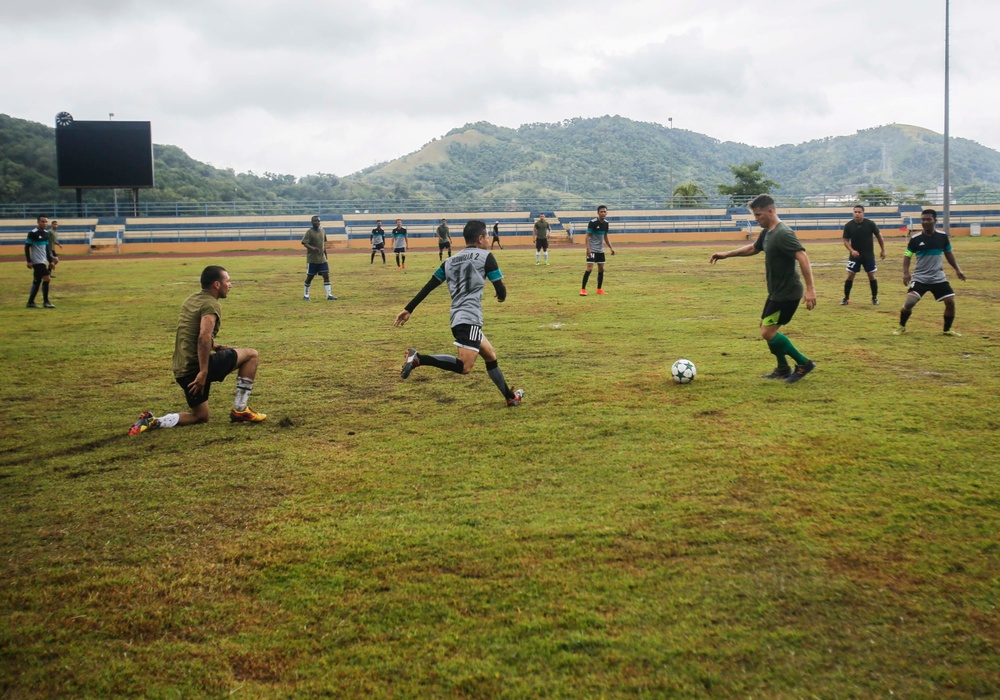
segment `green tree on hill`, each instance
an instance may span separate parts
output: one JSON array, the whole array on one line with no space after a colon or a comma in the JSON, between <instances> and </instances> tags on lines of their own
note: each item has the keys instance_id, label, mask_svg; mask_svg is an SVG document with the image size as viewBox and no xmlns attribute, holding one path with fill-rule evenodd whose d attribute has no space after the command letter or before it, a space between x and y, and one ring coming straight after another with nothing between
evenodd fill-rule
<instances>
[{"instance_id":1,"label":"green tree on hill","mask_svg":"<svg viewBox=\"0 0 1000 700\"><path fill-rule=\"evenodd\" d=\"M769 179L761 170L762 161L758 161L728 166L736 180L736 185L727 185L721 184L717 186L719 194L729 197L731 206L745 206L749 200L760 194L769 193L780 188L778 183Z\"/></svg>"},{"instance_id":2,"label":"green tree on hill","mask_svg":"<svg viewBox=\"0 0 1000 700\"><path fill-rule=\"evenodd\" d=\"M865 189L861 189L856 192L856 197L858 202L866 206L883 206L892 204L892 194L886 190L880 187L875 186Z\"/></svg>"}]
</instances>

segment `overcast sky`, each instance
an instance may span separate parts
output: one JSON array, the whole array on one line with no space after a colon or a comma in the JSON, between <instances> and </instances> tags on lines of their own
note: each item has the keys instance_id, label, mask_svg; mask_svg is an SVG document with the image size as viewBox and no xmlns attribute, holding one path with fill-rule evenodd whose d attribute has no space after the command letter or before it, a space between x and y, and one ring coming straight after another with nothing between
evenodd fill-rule
<instances>
[{"instance_id":1,"label":"overcast sky","mask_svg":"<svg viewBox=\"0 0 1000 700\"><path fill-rule=\"evenodd\" d=\"M745 1L608 0L281 0L0 0L0 112L54 126L55 113L66 110L79 120L151 120L154 142L178 145L196 159L239 171L342 175L411 152L453 128L481 120L507 126L610 114L692 130L717 138L764 146L805 141L890 123L906 123L944 132L944 0L769 0ZM951 10L951 133L1000 150L1000 0L953 0Z\"/></svg>"}]
</instances>

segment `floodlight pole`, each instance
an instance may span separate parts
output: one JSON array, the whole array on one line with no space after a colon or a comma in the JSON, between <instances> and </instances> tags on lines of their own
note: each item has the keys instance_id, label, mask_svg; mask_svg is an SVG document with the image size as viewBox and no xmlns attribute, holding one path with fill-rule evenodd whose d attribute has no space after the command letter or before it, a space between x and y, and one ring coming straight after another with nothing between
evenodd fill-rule
<instances>
[{"instance_id":1,"label":"floodlight pole","mask_svg":"<svg viewBox=\"0 0 1000 700\"><path fill-rule=\"evenodd\" d=\"M945 20L945 55L944 78L944 137L943 160L943 227L946 234L950 235L950 173L949 150L950 133L949 116L949 80L950 58L950 0L945 0L946 15Z\"/></svg>"}]
</instances>

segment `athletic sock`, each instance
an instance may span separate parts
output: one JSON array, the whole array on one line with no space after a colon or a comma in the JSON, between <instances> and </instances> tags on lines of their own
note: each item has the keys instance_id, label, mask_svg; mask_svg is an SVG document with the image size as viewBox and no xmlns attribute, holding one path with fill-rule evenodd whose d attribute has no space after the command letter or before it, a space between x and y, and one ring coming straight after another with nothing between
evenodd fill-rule
<instances>
[{"instance_id":1,"label":"athletic sock","mask_svg":"<svg viewBox=\"0 0 1000 700\"><path fill-rule=\"evenodd\" d=\"M809 362L808 358L798 351L789 339L781 333L777 333L773 339L769 343L769 347L773 346L772 353L779 357L782 355L787 355L793 358L798 365L803 365Z\"/></svg>"},{"instance_id":2,"label":"athletic sock","mask_svg":"<svg viewBox=\"0 0 1000 700\"><path fill-rule=\"evenodd\" d=\"M598 274L598 280L597 285L598 289L602 289L603 287L604 271L599 269Z\"/></svg>"},{"instance_id":3,"label":"athletic sock","mask_svg":"<svg viewBox=\"0 0 1000 700\"><path fill-rule=\"evenodd\" d=\"M545 252L544 250L544 259L547 263L548 262L549 256L547 249Z\"/></svg>"},{"instance_id":4,"label":"athletic sock","mask_svg":"<svg viewBox=\"0 0 1000 700\"><path fill-rule=\"evenodd\" d=\"M171 428L177 426L179 421L180 415L177 413L171 413L155 419L159 428Z\"/></svg>"},{"instance_id":5,"label":"athletic sock","mask_svg":"<svg viewBox=\"0 0 1000 700\"><path fill-rule=\"evenodd\" d=\"M417 353L417 362L422 366L429 366L461 374L464 368L464 363L454 356L448 355L428 355Z\"/></svg>"},{"instance_id":6,"label":"athletic sock","mask_svg":"<svg viewBox=\"0 0 1000 700\"><path fill-rule=\"evenodd\" d=\"M304 288L304 296L309 298L310 294L310 285L305 283Z\"/></svg>"},{"instance_id":7,"label":"athletic sock","mask_svg":"<svg viewBox=\"0 0 1000 700\"><path fill-rule=\"evenodd\" d=\"M48 304L49 301L49 289L50 283L47 281L43 281L41 287L43 295L43 301Z\"/></svg>"},{"instance_id":8,"label":"athletic sock","mask_svg":"<svg viewBox=\"0 0 1000 700\"><path fill-rule=\"evenodd\" d=\"M849 279L844 282L844 298L849 300L853 284L853 279Z\"/></svg>"},{"instance_id":9,"label":"athletic sock","mask_svg":"<svg viewBox=\"0 0 1000 700\"><path fill-rule=\"evenodd\" d=\"M491 379L501 392L505 399L510 399L515 397L507 384L501 370L499 369L497 361L485 363L488 374Z\"/></svg>"},{"instance_id":10,"label":"athletic sock","mask_svg":"<svg viewBox=\"0 0 1000 700\"><path fill-rule=\"evenodd\" d=\"M32 283L29 296L28 303L34 303L39 289L40 285L39 283Z\"/></svg>"},{"instance_id":11,"label":"athletic sock","mask_svg":"<svg viewBox=\"0 0 1000 700\"><path fill-rule=\"evenodd\" d=\"M373 250L371 254L370 264L373 264L376 251Z\"/></svg>"},{"instance_id":12,"label":"athletic sock","mask_svg":"<svg viewBox=\"0 0 1000 700\"><path fill-rule=\"evenodd\" d=\"M878 294L878 282L875 278L870 281L871 294L873 299L877 298Z\"/></svg>"},{"instance_id":13,"label":"athletic sock","mask_svg":"<svg viewBox=\"0 0 1000 700\"><path fill-rule=\"evenodd\" d=\"M254 380L244 377L237 377L236 388L234 403L234 410L238 411L242 411L246 410L248 400L254 384Z\"/></svg>"},{"instance_id":14,"label":"athletic sock","mask_svg":"<svg viewBox=\"0 0 1000 700\"><path fill-rule=\"evenodd\" d=\"M904 327L912 314L912 310L907 309L903 309L900 313L900 325Z\"/></svg>"},{"instance_id":15,"label":"athletic sock","mask_svg":"<svg viewBox=\"0 0 1000 700\"><path fill-rule=\"evenodd\" d=\"M944 332L948 332L951 328L953 322L956 316L950 316L946 315L942 318L944 318Z\"/></svg>"},{"instance_id":16,"label":"athletic sock","mask_svg":"<svg viewBox=\"0 0 1000 700\"><path fill-rule=\"evenodd\" d=\"M402 265L405 266L406 256L405 254L402 254Z\"/></svg>"},{"instance_id":17,"label":"athletic sock","mask_svg":"<svg viewBox=\"0 0 1000 700\"><path fill-rule=\"evenodd\" d=\"M381 251L381 256L383 264L387 263L386 262L386 259L384 251Z\"/></svg>"},{"instance_id":18,"label":"athletic sock","mask_svg":"<svg viewBox=\"0 0 1000 700\"><path fill-rule=\"evenodd\" d=\"M591 272L590 270L586 270L583 276L582 284L581 288L586 290L587 285Z\"/></svg>"},{"instance_id":19,"label":"athletic sock","mask_svg":"<svg viewBox=\"0 0 1000 700\"><path fill-rule=\"evenodd\" d=\"M768 346L770 351L776 358L778 368L788 368L789 364L785 352L783 352L782 347L779 347L780 343L775 343L773 338L771 341L768 341Z\"/></svg>"},{"instance_id":20,"label":"athletic sock","mask_svg":"<svg viewBox=\"0 0 1000 700\"><path fill-rule=\"evenodd\" d=\"M324 284L324 288L326 293L326 296L332 296L331 285L332 284Z\"/></svg>"},{"instance_id":21,"label":"athletic sock","mask_svg":"<svg viewBox=\"0 0 1000 700\"><path fill-rule=\"evenodd\" d=\"M397 266L398 268L400 265L400 257L398 253L397 253L395 257L396 258Z\"/></svg>"}]
</instances>

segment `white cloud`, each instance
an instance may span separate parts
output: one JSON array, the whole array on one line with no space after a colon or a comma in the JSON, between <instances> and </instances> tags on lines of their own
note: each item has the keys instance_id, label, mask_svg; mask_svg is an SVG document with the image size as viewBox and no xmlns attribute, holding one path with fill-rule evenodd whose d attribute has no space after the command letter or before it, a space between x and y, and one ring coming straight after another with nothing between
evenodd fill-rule
<instances>
[{"instance_id":1,"label":"white cloud","mask_svg":"<svg viewBox=\"0 0 1000 700\"><path fill-rule=\"evenodd\" d=\"M763 0L754 4L725 0L693 6L686 2L531 0L471 4L462 0L285 0L182 0L156 4L131 0L91 0L85 3L57 1L8 4L0 30L0 60L8 69L0 73L3 112L48 124L64 108L80 119L151 119L156 142L178 144L196 158L234 169L308 174L319 170L343 174L409 152L458 125L481 120L514 127L524 123L614 114L691 129L717 138L767 146L847 133L889 122L913 123L940 131L943 127L943 5L937 0L914 0L906 5L848 0ZM997 79L1000 69L991 30L1000 22L1000 2L968 0L952 6L952 133L1000 149Z\"/></svg>"}]
</instances>

